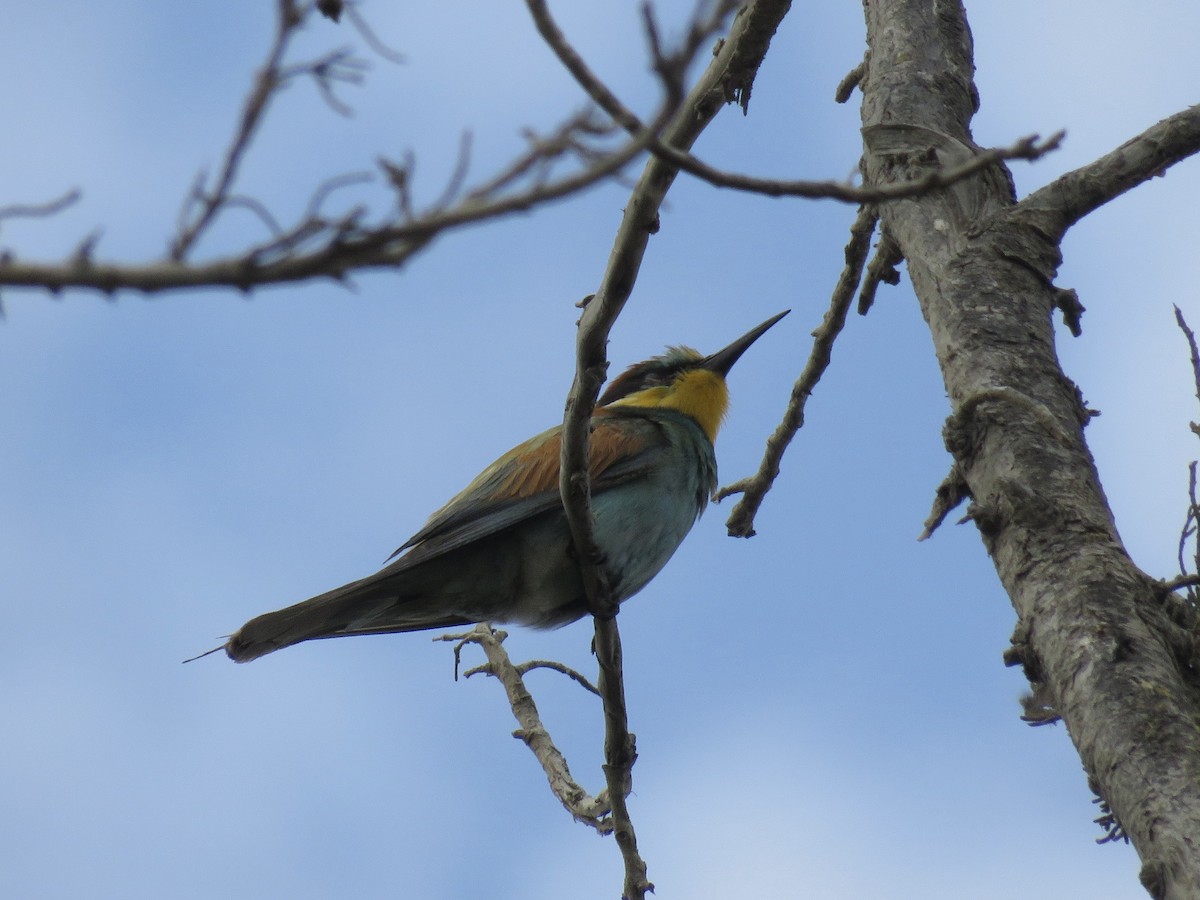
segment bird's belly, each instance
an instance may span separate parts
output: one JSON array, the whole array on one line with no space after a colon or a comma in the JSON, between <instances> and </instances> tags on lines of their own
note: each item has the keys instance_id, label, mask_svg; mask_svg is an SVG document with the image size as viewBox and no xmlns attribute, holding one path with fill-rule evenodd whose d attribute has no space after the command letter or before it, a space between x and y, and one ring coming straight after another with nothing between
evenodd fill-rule
<instances>
[{"instance_id":1,"label":"bird's belly","mask_svg":"<svg viewBox=\"0 0 1200 900\"><path fill-rule=\"evenodd\" d=\"M608 491L593 498L595 535L618 602L622 602L641 590L667 563L696 520L699 510L696 491L647 491L637 484ZM576 557L570 552L565 517L559 511L522 530L521 575L509 620L536 627L557 627L580 618L588 612Z\"/></svg>"},{"instance_id":2,"label":"bird's belly","mask_svg":"<svg viewBox=\"0 0 1200 900\"><path fill-rule=\"evenodd\" d=\"M595 498L594 513L597 541L603 553L618 601L624 601L639 591L665 566L695 522L700 510L696 501L696 491L688 486L681 490L645 492L635 485L626 490L617 489Z\"/></svg>"}]
</instances>

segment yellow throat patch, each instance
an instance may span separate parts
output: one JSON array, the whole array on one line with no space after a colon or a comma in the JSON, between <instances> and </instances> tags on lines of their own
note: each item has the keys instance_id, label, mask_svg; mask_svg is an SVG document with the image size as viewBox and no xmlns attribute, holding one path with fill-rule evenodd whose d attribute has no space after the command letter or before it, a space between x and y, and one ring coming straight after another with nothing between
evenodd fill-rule
<instances>
[{"instance_id":1,"label":"yellow throat patch","mask_svg":"<svg viewBox=\"0 0 1200 900\"><path fill-rule=\"evenodd\" d=\"M710 442L714 442L729 405L729 394L725 379L719 374L706 369L691 369L681 373L672 384L644 389L629 395L611 404L644 407L654 407L675 409L694 419L704 431Z\"/></svg>"}]
</instances>

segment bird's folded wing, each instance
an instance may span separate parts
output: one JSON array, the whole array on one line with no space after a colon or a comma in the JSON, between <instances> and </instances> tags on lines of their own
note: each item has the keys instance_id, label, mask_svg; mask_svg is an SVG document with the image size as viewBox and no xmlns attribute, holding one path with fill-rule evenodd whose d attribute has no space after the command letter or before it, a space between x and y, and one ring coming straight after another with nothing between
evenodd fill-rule
<instances>
[{"instance_id":1,"label":"bird's folded wing","mask_svg":"<svg viewBox=\"0 0 1200 900\"><path fill-rule=\"evenodd\" d=\"M561 504L559 483L561 440L561 426L532 437L494 462L469 485L432 516L423 528L392 555L410 550L388 569L404 568L478 540ZM589 474L593 495L640 476L653 467L668 443L660 424L648 416L634 414L608 415L594 419L589 444Z\"/></svg>"}]
</instances>

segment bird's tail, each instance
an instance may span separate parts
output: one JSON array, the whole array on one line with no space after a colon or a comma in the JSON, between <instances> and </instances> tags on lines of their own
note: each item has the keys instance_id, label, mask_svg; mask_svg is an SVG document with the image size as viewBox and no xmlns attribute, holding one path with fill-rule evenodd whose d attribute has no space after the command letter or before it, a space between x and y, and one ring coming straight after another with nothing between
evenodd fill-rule
<instances>
[{"instance_id":1,"label":"bird's tail","mask_svg":"<svg viewBox=\"0 0 1200 900\"><path fill-rule=\"evenodd\" d=\"M371 577L343 586L300 603L255 617L230 636L224 646L227 655L236 662L247 662L282 648L308 640L353 635L404 632L467 624L473 621L459 616L431 614L426 604L398 598L394 586L390 589Z\"/></svg>"}]
</instances>

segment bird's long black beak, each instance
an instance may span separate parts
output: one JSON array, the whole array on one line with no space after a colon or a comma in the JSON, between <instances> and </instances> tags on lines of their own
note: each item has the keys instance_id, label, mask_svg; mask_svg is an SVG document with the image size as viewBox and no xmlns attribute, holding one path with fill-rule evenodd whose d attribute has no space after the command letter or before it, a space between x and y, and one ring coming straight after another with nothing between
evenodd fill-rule
<instances>
[{"instance_id":1,"label":"bird's long black beak","mask_svg":"<svg viewBox=\"0 0 1200 900\"><path fill-rule=\"evenodd\" d=\"M724 348L705 358L701 365L705 368L725 376L745 351L760 337L775 324L791 311L785 310L764 322Z\"/></svg>"}]
</instances>

